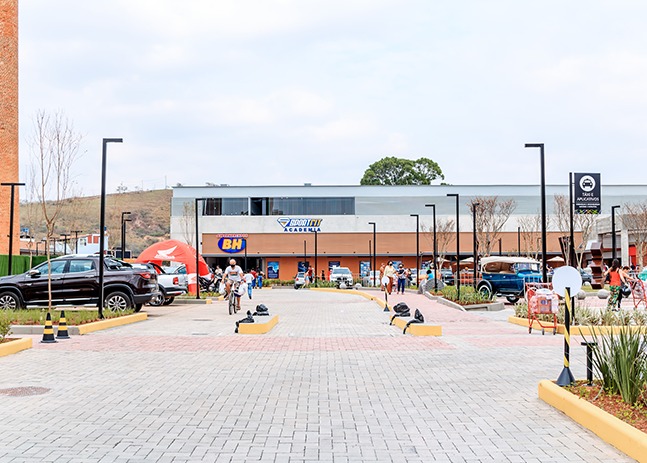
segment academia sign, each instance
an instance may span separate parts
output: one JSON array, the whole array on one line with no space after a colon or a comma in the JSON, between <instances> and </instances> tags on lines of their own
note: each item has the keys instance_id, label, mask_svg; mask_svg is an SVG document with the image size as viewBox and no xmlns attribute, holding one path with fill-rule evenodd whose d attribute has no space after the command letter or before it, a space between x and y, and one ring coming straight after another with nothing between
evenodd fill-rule
<instances>
[{"instance_id":1,"label":"academia sign","mask_svg":"<svg viewBox=\"0 0 647 463\"><path fill-rule=\"evenodd\" d=\"M575 173L574 184L574 211L578 214L601 214L601 198L600 173Z\"/></svg>"},{"instance_id":2,"label":"academia sign","mask_svg":"<svg viewBox=\"0 0 647 463\"><path fill-rule=\"evenodd\" d=\"M277 219L277 221L282 227L284 232L292 233L307 232L320 232L321 228L320 227L323 219L317 218L290 218L285 217Z\"/></svg>"}]
</instances>

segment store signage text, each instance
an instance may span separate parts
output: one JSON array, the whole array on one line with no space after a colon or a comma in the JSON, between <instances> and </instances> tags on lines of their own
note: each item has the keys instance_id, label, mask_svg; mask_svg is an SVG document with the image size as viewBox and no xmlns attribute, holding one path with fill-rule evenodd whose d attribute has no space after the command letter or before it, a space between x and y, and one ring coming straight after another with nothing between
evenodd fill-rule
<instances>
[{"instance_id":1,"label":"store signage text","mask_svg":"<svg viewBox=\"0 0 647 463\"><path fill-rule=\"evenodd\" d=\"M223 237L219 239L218 244L219 249L227 253L236 253L240 252L244 250L246 246L246 239L242 238L233 238Z\"/></svg>"},{"instance_id":2,"label":"store signage text","mask_svg":"<svg viewBox=\"0 0 647 463\"><path fill-rule=\"evenodd\" d=\"M277 219L277 221L283 228L284 232L292 233L307 232L321 232L321 224L323 219L317 218L288 218L285 217Z\"/></svg>"}]
</instances>

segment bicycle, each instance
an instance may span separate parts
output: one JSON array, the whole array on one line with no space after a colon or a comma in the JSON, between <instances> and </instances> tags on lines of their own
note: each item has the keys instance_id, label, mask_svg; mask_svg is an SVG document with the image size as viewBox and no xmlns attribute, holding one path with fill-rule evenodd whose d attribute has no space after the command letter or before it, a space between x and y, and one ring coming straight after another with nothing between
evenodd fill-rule
<instances>
[{"instance_id":1,"label":"bicycle","mask_svg":"<svg viewBox=\"0 0 647 463\"><path fill-rule=\"evenodd\" d=\"M240 308L237 304L237 293L239 289L241 282L239 281L235 281L231 284L228 296L228 300L229 314L235 314Z\"/></svg>"}]
</instances>

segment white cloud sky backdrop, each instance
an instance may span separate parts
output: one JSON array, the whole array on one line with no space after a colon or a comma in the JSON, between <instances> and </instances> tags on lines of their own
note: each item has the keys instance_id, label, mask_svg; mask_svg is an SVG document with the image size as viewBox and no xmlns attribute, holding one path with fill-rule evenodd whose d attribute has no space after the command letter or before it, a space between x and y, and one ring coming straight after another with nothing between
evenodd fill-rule
<instances>
[{"instance_id":1,"label":"white cloud sky backdrop","mask_svg":"<svg viewBox=\"0 0 647 463\"><path fill-rule=\"evenodd\" d=\"M26 178L29 136L36 110L63 110L84 136L84 155L78 165L77 180L83 194L97 194L100 188L101 138L122 137L125 143L109 146L108 189L112 193L121 182L129 188L162 188L166 184L202 185L206 182L236 184L358 184L368 164L388 155L415 159L424 155L439 163L449 184L539 183L539 150L523 148L524 143L546 143L547 182L567 183L569 171L602 173L602 183L647 183L647 3L638 0L525 2L517 0L468 1L408 0L185 0L113 0L106 2L71 0L22 0L20 4L20 104L22 176Z\"/></svg>"}]
</instances>

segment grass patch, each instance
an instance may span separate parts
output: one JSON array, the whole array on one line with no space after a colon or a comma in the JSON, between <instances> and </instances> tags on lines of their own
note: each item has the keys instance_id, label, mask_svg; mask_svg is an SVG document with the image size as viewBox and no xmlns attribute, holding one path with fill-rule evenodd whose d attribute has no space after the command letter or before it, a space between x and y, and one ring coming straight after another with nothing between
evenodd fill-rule
<instances>
[{"instance_id":1,"label":"grass patch","mask_svg":"<svg viewBox=\"0 0 647 463\"><path fill-rule=\"evenodd\" d=\"M0 316L3 319L9 320L11 325L44 325L47 313L47 309L21 309L19 310L3 310ZM75 326L93 322L99 320L98 314L98 310L94 309L88 310L77 310L65 309L65 316L67 325ZM134 313L133 310L121 312L114 312L103 310L104 319L114 318ZM61 310L52 309L51 316L53 324L58 324L60 319Z\"/></svg>"}]
</instances>

